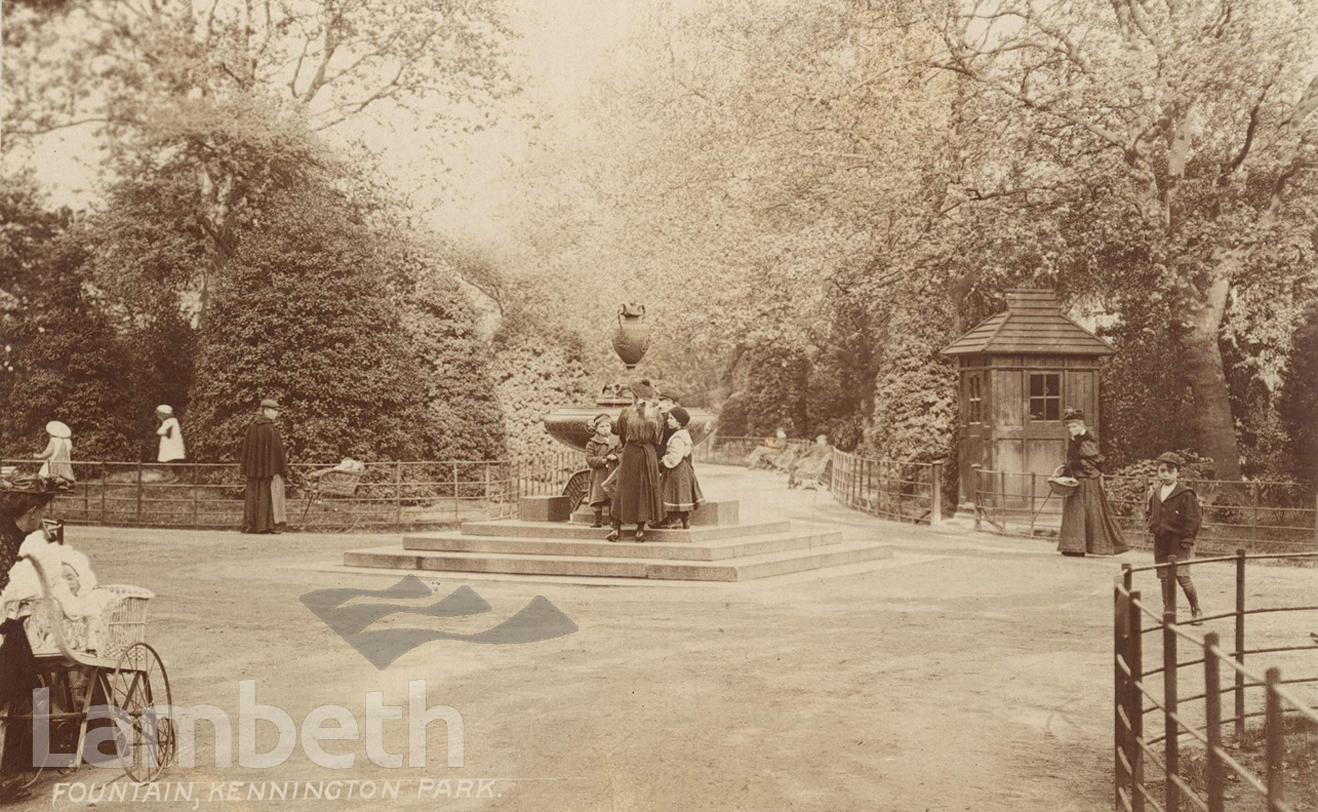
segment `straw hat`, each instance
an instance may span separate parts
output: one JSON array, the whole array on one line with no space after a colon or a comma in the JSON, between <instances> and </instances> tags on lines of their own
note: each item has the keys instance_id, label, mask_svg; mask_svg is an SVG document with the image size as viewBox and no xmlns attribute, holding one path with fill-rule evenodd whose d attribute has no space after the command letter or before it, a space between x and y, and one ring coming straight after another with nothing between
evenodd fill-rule
<instances>
[{"instance_id":1,"label":"straw hat","mask_svg":"<svg viewBox=\"0 0 1318 812\"><path fill-rule=\"evenodd\" d=\"M55 420L46 424L46 430L49 435L56 438L66 439L71 438L72 433L70 428L65 423Z\"/></svg>"},{"instance_id":2,"label":"straw hat","mask_svg":"<svg viewBox=\"0 0 1318 812\"><path fill-rule=\"evenodd\" d=\"M157 407L156 411L159 413L172 416L174 413L172 406L166 404L162 404Z\"/></svg>"}]
</instances>

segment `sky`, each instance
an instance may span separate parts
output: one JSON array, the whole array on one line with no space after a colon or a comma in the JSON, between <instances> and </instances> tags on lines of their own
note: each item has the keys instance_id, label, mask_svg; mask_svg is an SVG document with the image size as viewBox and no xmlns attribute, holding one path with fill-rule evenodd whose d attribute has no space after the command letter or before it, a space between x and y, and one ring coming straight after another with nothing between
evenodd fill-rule
<instances>
[{"instance_id":1,"label":"sky","mask_svg":"<svg viewBox=\"0 0 1318 812\"><path fill-rule=\"evenodd\" d=\"M498 126L480 133L459 136L451 143L437 143L431 134L415 132L405 125L367 135L368 142L380 149L381 166L420 201L435 229L453 236L492 242L498 236L498 214L518 192L513 178L518 165L528 159L533 138L569 138L580 117L581 103L593 80L620 57L620 47L659 0L507 0L512 24L520 36L513 46L513 74L520 79L524 91L508 103L509 113ZM36 147L35 160L39 178L49 187L53 203L81 208L94 200L95 172L99 157L90 127L47 134ZM533 131L527 116L533 116L541 126Z\"/></svg>"}]
</instances>

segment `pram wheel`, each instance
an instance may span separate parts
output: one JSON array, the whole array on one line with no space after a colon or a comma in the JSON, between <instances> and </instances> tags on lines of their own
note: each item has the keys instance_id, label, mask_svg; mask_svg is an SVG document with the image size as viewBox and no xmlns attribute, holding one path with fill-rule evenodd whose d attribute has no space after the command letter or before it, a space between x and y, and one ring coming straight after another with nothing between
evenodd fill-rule
<instances>
[{"instance_id":1,"label":"pram wheel","mask_svg":"<svg viewBox=\"0 0 1318 812\"><path fill-rule=\"evenodd\" d=\"M172 704L172 695L166 670L157 652L149 644L138 642L129 647L121 657L114 671L104 674L112 707L116 709L116 739L126 775L137 783L147 783L159 777L176 756L177 739L175 722L169 715Z\"/></svg>"}]
</instances>

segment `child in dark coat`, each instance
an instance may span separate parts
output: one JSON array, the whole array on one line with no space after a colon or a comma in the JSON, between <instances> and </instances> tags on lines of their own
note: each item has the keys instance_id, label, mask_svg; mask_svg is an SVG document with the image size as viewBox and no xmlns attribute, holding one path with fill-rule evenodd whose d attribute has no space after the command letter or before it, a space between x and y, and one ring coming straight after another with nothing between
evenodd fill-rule
<instances>
[{"instance_id":1,"label":"child in dark coat","mask_svg":"<svg viewBox=\"0 0 1318 812\"><path fill-rule=\"evenodd\" d=\"M603 526L603 509L611 505L611 500L603 488L603 483L616 468L618 464L617 447L617 438L612 432L612 421L608 414L598 414L592 422L596 433L587 443L585 451L587 464L591 471L589 503L595 512L592 528L599 528Z\"/></svg>"},{"instance_id":2,"label":"child in dark coat","mask_svg":"<svg viewBox=\"0 0 1318 812\"><path fill-rule=\"evenodd\" d=\"M1148 502L1148 527L1154 538L1155 561L1160 564L1166 563L1169 556L1175 555L1179 563L1193 559L1193 547L1202 521L1196 492L1177 481L1184 461L1175 452L1166 452L1158 458L1158 484L1151 489ZM1188 568L1177 568L1177 579L1191 607L1192 625L1199 625L1203 614ZM1164 612L1175 611L1175 587L1169 583L1170 568L1162 568L1157 571L1162 584Z\"/></svg>"}]
</instances>

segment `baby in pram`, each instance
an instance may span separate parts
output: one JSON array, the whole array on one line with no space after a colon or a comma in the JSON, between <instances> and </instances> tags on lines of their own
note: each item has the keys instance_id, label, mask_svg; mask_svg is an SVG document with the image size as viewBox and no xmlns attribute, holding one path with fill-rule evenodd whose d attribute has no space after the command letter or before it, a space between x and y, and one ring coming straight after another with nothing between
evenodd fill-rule
<instances>
[{"instance_id":1,"label":"baby in pram","mask_svg":"<svg viewBox=\"0 0 1318 812\"><path fill-rule=\"evenodd\" d=\"M63 617L58 619L67 645L73 650L91 652L102 650L108 637L107 609L121 597L114 591L98 588L96 577L85 554L62 544L48 543L43 534L37 531L27 538L20 549L20 560L11 568L9 584L0 596L0 609L5 617L28 615L26 630L34 652L52 652L58 650L52 620L39 601L44 595L36 569L26 556L38 560L48 580L51 593L63 611Z\"/></svg>"}]
</instances>

